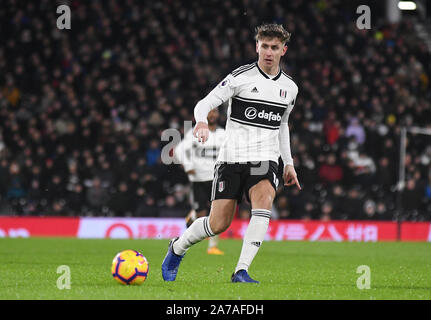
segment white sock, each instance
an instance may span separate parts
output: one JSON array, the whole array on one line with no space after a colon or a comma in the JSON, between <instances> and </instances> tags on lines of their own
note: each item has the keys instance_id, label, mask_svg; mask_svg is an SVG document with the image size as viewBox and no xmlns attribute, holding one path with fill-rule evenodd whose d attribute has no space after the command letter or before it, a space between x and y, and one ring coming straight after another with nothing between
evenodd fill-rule
<instances>
[{"instance_id":1,"label":"white sock","mask_svg":"<svg viewBox=\"0 0 431 320\"><path fill-rule=\"evenodd\" d=\"M252 262L258 251L265 237L268 227L271 215L271 211L264 209L252 209L252 216L244 236L242 249L238 263L235 272L242 269L247 270Z\"/></svg>"},{"instance_id":2,"label":"white sock","mask_svg":"<svg viewBox=\"0 0 431 320\"><path fill-rule=\"evenodd\" d=\"M217 235L214 236L209 238L208 250L209 249L210 249L214 247L217 247L218 243L219 236Z\"/></svg>"},{"instance_id":3,"label":"white sock","mask_svg":"<svg viewBox=\"0 0 431 320\"><path fill-rule=\"evenodd\" d=\"M195 220L190 227L186 229L186 230L180 237L173 245L173 249L175 254L179 255L183 255L192 245L199 242L208 237L212 237L215 235L212 231L209 225L209 217L202 217Z\"/></svg>"}]
</instances>

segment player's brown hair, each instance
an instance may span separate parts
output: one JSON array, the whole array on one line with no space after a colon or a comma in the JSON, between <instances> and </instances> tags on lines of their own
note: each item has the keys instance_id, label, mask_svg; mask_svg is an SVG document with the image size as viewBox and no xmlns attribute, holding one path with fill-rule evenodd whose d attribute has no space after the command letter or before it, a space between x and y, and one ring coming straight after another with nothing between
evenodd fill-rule
<instances>
[{"instance_id":1,"label":"player's brown hair","mask_svg":"<svg viewBox=\"0 0 431 320\"><path fill-rule=\"evenodd\" d=\"M272 24L266 23L255 28L255 39L256 41L260 40L264 38L270 38L268 39L276 38L278 39L285 45L289 42L291 35L281 24L277 24L273 23Z\"/></svg>"}]
</instances>

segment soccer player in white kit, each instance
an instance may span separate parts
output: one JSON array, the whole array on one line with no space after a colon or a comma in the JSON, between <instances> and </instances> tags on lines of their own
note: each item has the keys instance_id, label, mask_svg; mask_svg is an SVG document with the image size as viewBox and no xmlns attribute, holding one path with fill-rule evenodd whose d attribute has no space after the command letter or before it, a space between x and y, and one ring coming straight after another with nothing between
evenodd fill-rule
<instances>
[{"instance_id":1,"label":"soccer player in white kit","mask_svg":"<svg viewBox=\"0 0 431 320\"><path fill-rule=\"evenodd\" d=\"M217 125L219 116L218 109L214 109L209 112L207 117L209 132L208 140L203 144L199 143L193 136L192 129L185 133L185 138L174 148L174 155L178 162L182 164L192 186L192 209L186 219L188 228L197 218L209 215L210 208L214 170L219 151L225 138L225 130ZM213 255L222 255L225 253L218 248L218 235L209 238L207 253Z\"/></svg>"},{"instance_id":2,"label":"soccer player in white kit","mask_svg":"<svg viewBox=\"0 0 431 320\"><path fill-rule=\"evenodd\" d=\"M242 250L235 270L231 278L231 282L259 283L248 275L248 270L262 243L268 228L272 205L278 184L277 173L280 155L284 164L283 179L286 186L295 185L301 189L293 164L290 148L290 138L288 124L288 117L294 106L298 91L298 87L290 77L280 69L280 58L285 55L290 35L280 24L264 24L256 28L256 51L258 55L258 61L238 68L231 73L203 99L197 103L194 112L196 123L193 133L200 143L205 143L208 138L207 116L210 111L228 100L229 104L227 113L226 136L218 157L213 179L211 209L209 217L198 218L179 238L172 239L162 265L162 276L165 281L175 281L180 263L186 252L192 245L210 236L221 233L229 227L234 215L237 204L244 194L251 204L251 218L244 236Z\"/></svg>"}]
</instances>

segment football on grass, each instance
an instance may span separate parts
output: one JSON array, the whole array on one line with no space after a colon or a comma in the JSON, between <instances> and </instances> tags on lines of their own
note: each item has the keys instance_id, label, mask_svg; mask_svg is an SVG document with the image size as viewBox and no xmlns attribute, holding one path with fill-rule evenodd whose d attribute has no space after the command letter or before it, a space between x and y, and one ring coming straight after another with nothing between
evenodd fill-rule
<instances>
[{"instance_id":1,"label":"football on grass","mask_svg":"<svg viewBox=\"0 0 431 320\"><path fill-rule=\"evenodd\" d=\"M148 273L149 269L149 265L147 260L140 252L133 250L124 250L116 255L112 262L111 272L115 280L122 284L129 285L133 285L142 284L146 280Z\"/></svg>"}]
</instances>

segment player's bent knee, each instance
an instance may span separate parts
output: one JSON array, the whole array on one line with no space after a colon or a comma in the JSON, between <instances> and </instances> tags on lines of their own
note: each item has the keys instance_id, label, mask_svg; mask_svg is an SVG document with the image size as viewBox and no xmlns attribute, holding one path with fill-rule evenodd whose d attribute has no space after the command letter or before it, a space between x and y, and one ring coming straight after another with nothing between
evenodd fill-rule
<instances>
[{"instance_id":1,"label":"player's bent knee","mask_svg":"<svg viewBox=\"0 0 431 320\"><path fill-rule=\"evenodd\" d=\"M273 196L270 192L266 191L262 192L256 193L250 196L252 205L254 208L271 209L274 197Z\"/></svg>"},{"instance_id":2,"label":"player's bent knee","mask_svg":"<svg viewBox=\"0 0 431 320\"><path fill-rule=\"evenodd\" d=\"M209 221L209 225L211 229L212 233L216 234L215 235L219 234L223 232L230 226L231 221L232 220L227 217L214 215L210 215Z\"/></svg>"},{"instance_id":3,"label":"player's bent knee","mask_svg":"<svg viewBox=\"0 0 431 320\"><path fill-rule=\"evenodd\" d=\"M234 215L236 207L236 200L228 199L219 199L221 200L216 200L212 202L211 211L209 217L209 225L211 229L212 233L216 234L216 235L221 233L225 231L229 227Z\"/></svg>"},{"instance_id":4,"label":"player's bent knee","mask_svg":"<svg viewBox=\"0 0 431 320\"><path fill-rule=\"evenodd\" d=\"M227 221L211 221L210 219L210 227L212 232L216 235L217 235L225 231L229 227L230 223Z\"/></svg>"},{"instance_id":5,"label":"player's bent knee","mask_svg":"<svg viewBox=\"0 0 431 320\"><path fill-rule=\"evenodd\" d=\"M273 199L275 195L275 191L269 180L266 179L261 181L252 187L249 191L249 195L251 199L261 200L263 201L268 198L271 200Z\"/></svg>"}]
</instances>

